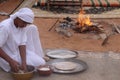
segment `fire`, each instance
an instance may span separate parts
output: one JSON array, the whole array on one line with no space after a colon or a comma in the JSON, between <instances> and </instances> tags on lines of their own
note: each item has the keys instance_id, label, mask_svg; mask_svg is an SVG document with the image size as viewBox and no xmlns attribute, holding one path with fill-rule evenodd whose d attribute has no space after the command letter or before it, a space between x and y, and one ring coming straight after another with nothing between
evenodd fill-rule
<instances>
[{"instance_id":1,"label":"fire","mask_svg":"<svg viewBox=\"0 0 120 80\"><path fill-rule=\"evenodd\" d=\"M82 10L81 10L78 16L78 20L79 26L83 27L86 26L91 26L92 24L91 20L90 22L90 17L85 15L85 12Z\"/></svg>"}]
</instances>

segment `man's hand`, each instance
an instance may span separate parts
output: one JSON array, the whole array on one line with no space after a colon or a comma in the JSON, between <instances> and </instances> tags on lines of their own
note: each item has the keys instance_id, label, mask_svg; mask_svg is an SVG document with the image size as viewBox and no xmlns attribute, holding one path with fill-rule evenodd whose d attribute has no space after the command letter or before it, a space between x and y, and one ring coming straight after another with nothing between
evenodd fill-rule
<instances>
[{"instance_id":1,"label":"man's hand","mask_svg":"<svg viewBox=\"0 0 120 80\"><path fill-rule=\"evenodd\" d=\"M24 71L25 72L29 71L27 69L27 68L26 64L22 64L21 66L20 64L20 69Z\"/></svg>"},{"instance_id":2,"label":"man's hand","mask_svg":"<svg viewBox=\"0 0 120 80\"><path fill-rule=\"evenodd\" d=\"M19 71L19 67L20 65L17 61L13 60L12 59L9 63L10 66L12 71L14 72L18 72Z\"/></svg>"},{"instance_id":3,"label":"man's hand","mask_svg":"<svg viewBox=\"0 0 120 80\"><path fill-rule=\"evenodd\" d=\"M0 46L0 57L2 58L9 63L10 66L12 71L17 72L18 72L19 68L19 63L11 58L11 57L4 52Z\"/></svg>"}]
</instances>

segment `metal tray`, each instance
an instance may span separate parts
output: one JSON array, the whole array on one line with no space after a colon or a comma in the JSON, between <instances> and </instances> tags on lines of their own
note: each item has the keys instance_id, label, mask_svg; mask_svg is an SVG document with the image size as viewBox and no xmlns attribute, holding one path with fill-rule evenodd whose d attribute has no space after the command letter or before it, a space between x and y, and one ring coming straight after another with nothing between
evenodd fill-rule
<instances>
[{"instance_id":1,"label":"metal tray","mask_svg":"<svg viewBox=\"0 0 120 80\"><path fill-rule=\"evenodd\" d=\"M66 73L64 74L73 73L82 72L86 70L88 67L86 63L84 61L76 59L53 59L55 60L48 61L47 64L50 65L51 68L53 72L58 73ZM72 62L73 62L77 64L77 67L75 69L71 70L66 70L68 71L56 69L53 65L53 64L61 62L65 62L65 61L69 62L67 61ZM81 67L82 65L82 69Z\"/></svg>"},{"instance_id":2,"label":"metal tray","mask_svg":"<svg viewBox=\"0 0 120 80\"><path fill-rule=\"evenodd\" d=\"M75 51L64 49L54 49L56 50L51 50L46 53L47 56L51 58L58 59L63 59L74 58L78 56L78 53Z\"/></svg>"}]
</instances>

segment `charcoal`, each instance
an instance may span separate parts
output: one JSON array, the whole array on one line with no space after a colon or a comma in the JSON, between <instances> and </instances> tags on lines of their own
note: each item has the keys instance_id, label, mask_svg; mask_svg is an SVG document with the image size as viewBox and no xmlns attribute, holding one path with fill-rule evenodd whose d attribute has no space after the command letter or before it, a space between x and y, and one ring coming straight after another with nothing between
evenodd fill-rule
<instances>
[{"instance_id":1,"label":"charcoal","mask_svg":"<svg viewBox=\"0 0 120 80\"><path fill-rule=\"evenodd\" d=\"M70 22L73 21L70 17L67 17L65 18L64 19Z\"/></svg>"}]
</instances>

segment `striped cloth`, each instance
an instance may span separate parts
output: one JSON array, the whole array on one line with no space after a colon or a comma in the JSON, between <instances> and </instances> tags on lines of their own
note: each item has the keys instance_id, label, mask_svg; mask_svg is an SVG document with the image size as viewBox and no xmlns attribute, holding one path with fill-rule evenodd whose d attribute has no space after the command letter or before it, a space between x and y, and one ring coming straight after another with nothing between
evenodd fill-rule
<instances>
[{"instance_id":1,"label":"striped cloth","mask_svg":"<svg viewBox=\"0 0 120 80\"><path fill-rule=\"evenodd\" d=\"M120 0L83 0L83 5L86 6L104 6L102 7L113 6L120 7Z\"/></svg>"}]
</instances>

